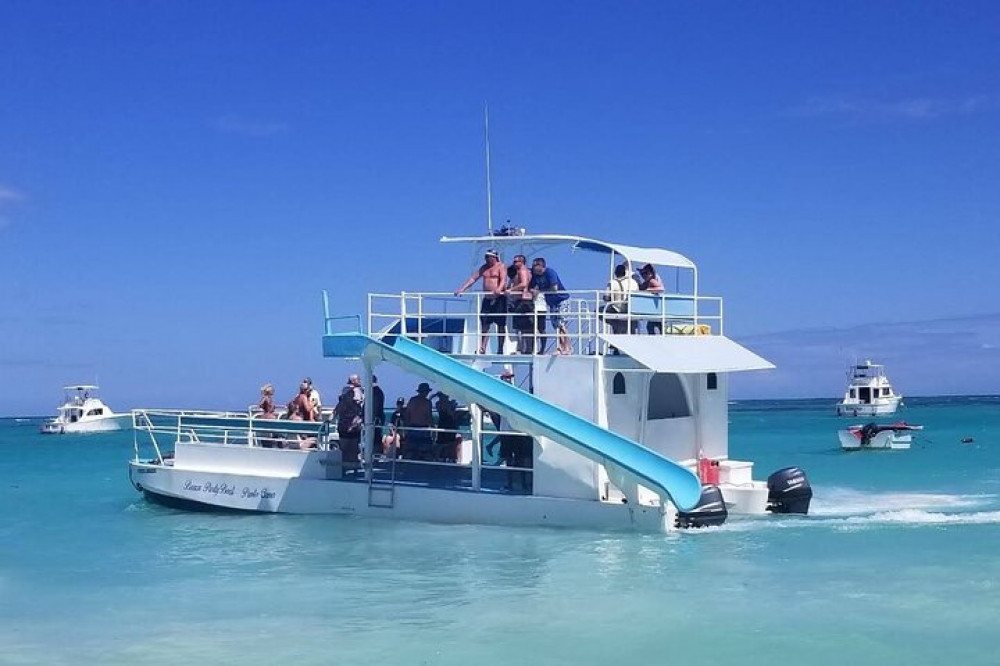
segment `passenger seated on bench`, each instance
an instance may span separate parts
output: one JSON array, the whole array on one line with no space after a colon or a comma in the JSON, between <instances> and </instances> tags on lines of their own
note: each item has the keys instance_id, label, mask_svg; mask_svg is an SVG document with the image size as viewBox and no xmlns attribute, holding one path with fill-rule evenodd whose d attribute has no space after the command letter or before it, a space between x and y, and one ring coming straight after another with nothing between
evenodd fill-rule
<instances>
[{"instance_id":1,"label":"passenger seated on bench","mask_svg":"<svg viewBox=\"0 0 1000 666\"><path fill-rule=\"evenodd\" d=\"M608 282L607 291L602 297L608 302L605 308L605 321L610 327L613 334L625 334L628 328L626 319L629 309L629 295L634 292L639 291L639 286L636 280L627 274L627 264L623 263L616 266L613 278Z\"/></svg>"},{"instance_id":2,"label":"passenger seated on bench","mask_svg":"<svg viewBox=\"0 0 1000 666\"><path fill-rule=\"evenodd\" d=\"M433 451L432 438L432 433L429 429L434 427L434 422L431 403L427 396L431 391L429 384L421 381L414 396L410 398L406 406L404 418L406 429L406 438L405 457L409 460L431 460Z\"/></svg>"},{"instance_id":3,"label":"passenger seated on bench","mask_svg":"<svg viewBox=\"0 0 1000 666\"><path fill-rule=\"evenodd\" d=\"M652 265L647 263L639 271L640 275L639 290L651 293L663 293L665 290L662 282ZM651 335L663 332L662 328L661 321L651 320L646 323L647 333Z\"/></svg>"},{"instance_id":4,"label":"passenger seated on bench","mask_svg":"<svg viewBox=\"0 0 1000 666\"><path fill-rule=\"evenodd\" d=\"M404 424L405 404L405 400L401 397L396 400L396 408L390 418L389 425L389 431L381 437L382 455L388 457L399 457L401 451L402 435L400 431Z\"/></svg>"}]
</instances>

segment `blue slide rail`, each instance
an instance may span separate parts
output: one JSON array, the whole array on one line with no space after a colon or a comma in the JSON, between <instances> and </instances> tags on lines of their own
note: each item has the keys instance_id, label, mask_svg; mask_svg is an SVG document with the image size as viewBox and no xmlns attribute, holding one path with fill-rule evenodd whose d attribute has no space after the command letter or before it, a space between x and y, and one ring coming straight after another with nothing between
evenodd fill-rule
<instances>
[{"instance_id":1,"label":"blue slide rail","mask_svg":"<svg viewBox=\"0 0 1000 666\"><path fill-rule=\"evenodd\" d=\"M392 338L390 343L382 342L362 333L341 333L324 335L324 355L328 357L357 358L386 361L420 376L431 378L451 394L464 396L492 411L503 413L530 424L530 428L518 427L532 434L542 435L596 462L615 466L641 484L668 498L679 510L690 510L696 506L701 496L701 483L692 472L658 453L479 370L423 345L403 337Z\"/></svg>"}]
</instances>

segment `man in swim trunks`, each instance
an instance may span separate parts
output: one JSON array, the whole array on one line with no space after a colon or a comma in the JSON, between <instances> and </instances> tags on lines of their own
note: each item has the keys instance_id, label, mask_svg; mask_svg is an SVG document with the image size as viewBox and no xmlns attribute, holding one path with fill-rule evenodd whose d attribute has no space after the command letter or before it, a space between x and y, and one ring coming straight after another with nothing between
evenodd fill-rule
<instances>
[{"instance_id":1,"label":"man in swim trunks","mask_svg":"<svg viewBox=\"0 0 1000 666\"><path fill-rule=\"evenodd\" d=\"M532 267L532 277L529 283L529 287L534 295L543 294L548 311L550 322L557 332L558 345L555 354L572 354L572 348L568 336L566 319L569 312L568 294L556 271L548 266L544 258L538 257L533 260ZM544 353L544 336L541 341L543 348L538 353Z\"/></svg>"},{"instance_id":2,"label":"man in swim trunks","mask_svg":"<svg viewBox=\"0 0 1000 666\"><path fill-rule=\"evenodd\" d=\"M507 281L506 268L499 258L498 253L494 250L487 250L484 257L485 261L454 294L457 296L463 293L474 284L481 279L483 283L484 295L482 299L480 322L482 335L479 353L486 354L490 329L493 324L497 325L498 339L498 354L502 354L506 335L507 302L505 293Z\"/></svg>"}]
</instances>

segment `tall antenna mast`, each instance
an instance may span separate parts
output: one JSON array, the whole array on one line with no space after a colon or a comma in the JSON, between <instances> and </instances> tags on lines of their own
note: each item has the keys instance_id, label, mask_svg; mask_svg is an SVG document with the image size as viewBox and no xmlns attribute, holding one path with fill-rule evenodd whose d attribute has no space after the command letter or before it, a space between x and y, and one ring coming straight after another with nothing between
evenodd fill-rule
<instances>
[{"instance_id":1,"label":"tall antenna mast","mask_svg":"<svg viewBox=\"0 0 1000 666\"><path fill-rule=\"evenodd\" d=\"M492 193L490 169L490 155L489 132L489 126L488 103L484 103L485 121L485 145L486 167L486 185L487 203L488 225L488 230L491 236L493 231L492 214Z\"/></svg>"}]
</instances>

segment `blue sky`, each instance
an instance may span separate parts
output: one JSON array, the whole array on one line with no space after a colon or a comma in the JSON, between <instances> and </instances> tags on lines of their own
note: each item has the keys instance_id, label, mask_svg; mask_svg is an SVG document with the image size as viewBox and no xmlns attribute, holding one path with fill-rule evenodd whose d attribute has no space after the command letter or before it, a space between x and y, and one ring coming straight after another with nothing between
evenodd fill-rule
<instances>
[{"instance_id":1,"label":"blue sky","mask_svg":"<svg viewBox=\"0 0 1000 666\"><path fill-rule=\"evenodd\" d=\"M1000 310L1000 187L1000 7L988 2L941 3L239 2L11 2L0 8L0 414L49 413L63 383L99 378L113 406L239 406L266 380L288 394L305 373L334 390L345 368L320 358L320 288L330 289L338 311L359 312L367 291L444 290L458 286L468 270L466 254L435 243L440 234L479 232L484 226L482 107L490 101L495 214L537 232L566 232L675 249L699 262L703 291L726 298L727 333L750 344L784 341L761 351L805 372L737 381L736 397L833 395L839 391L847 355L872 353L849 332L867 324L910 327L895 348L924 350L908 363L947 372L958 354L968 382L938 381L933 371L903 393L935 393L942 384L1000 392L1000 353L989 348L921 347L919 331L991 320ZM832 331L844 359L812 356L805 341L817 330ZM567 269L575 287L598 286L587 275Z\"/></svg>"}]
</instances>

